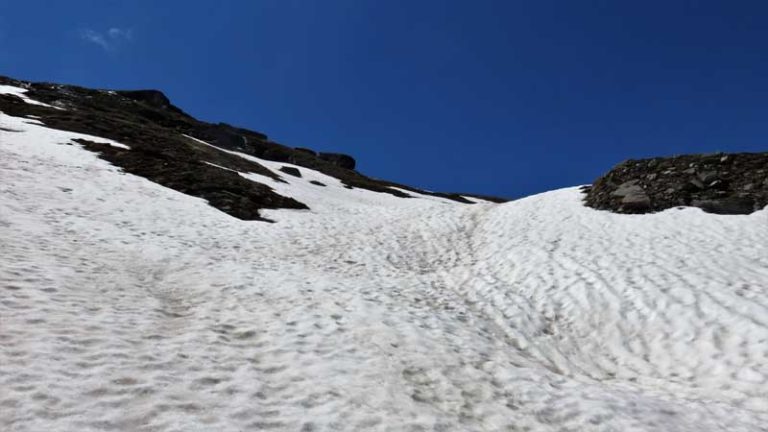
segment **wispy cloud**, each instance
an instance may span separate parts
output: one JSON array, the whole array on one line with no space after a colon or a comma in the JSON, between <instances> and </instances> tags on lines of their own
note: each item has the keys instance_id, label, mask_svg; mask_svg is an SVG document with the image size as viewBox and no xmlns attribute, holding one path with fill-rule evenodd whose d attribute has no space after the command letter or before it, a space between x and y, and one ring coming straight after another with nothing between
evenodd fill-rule
<instances>
[{"instance_id":1,"label":"wispy cloud","mask_svg":"<svg viewBox=\"0 0 768 432\"><path fill-rule=\"evenodd\" d=\"M104 32L101 32L90 29L84 29L80 30L80 36L82 40L99 46L106 51L110 52L115 50L122 44L131 41L133 37L132 30L113 27Z\"/></svg>"}]
</instances>

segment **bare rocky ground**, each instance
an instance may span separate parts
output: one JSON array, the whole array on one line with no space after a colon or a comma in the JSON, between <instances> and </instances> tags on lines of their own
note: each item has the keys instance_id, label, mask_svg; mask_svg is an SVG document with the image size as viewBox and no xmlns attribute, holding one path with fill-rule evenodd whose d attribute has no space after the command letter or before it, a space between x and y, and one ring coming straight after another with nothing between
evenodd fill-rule
<instances>
[{"instance_id":1,"label":"bare rocky ground","mask_svg":"<svg viewBox=\"0 0 768 432\"><path fill-rule=\"evenodd\" d=\"M162 92L155 90L118 91L89 89L76 86L22 81L0 76L0 84L24 88L27 96L45 104L29 104L16 94L0 94L0 111L16 116L32 116L51 128L112 139L130 147L130 151L89 141L79 141L88 149L99 153L101 157L131 173L184 193L206 199L210 205L235 217L246 220L263 220L258 209L288 208L293 209L307 208L305 204L277 194L266 184L244 180L237 172L250 172L281 180L280 175L264 168L261 164L220 152L187 137L193 137L219 148L236 151L267 160L288 163L312 169L341 180L348 188L360 188L406 198L410 196L409 192L438 196L465 203L471 203L463 194L426 192L404 185L368 177L355 170L357 164L352 156L336 153L320 153L304 148L293 148L270 140L265 134L221 123L213 124L195 119L173 105ZM488 200L505 201L499 198L482 197Z\"/></svg>"},{"instance_id":2,"label":"bare rocky ground","mask_svg":"<svg viewBox=\"0 0 768 432\"><path fill-rule=\"evenodd\" d=\"M587 190L586 203L591 207L623 213L642 213L655 212L680 206L698 207L707 212L721 214L748 214L768 206L768 153L747 153L727 154L719 153L706 155L688 155L665 158L657 158L638 160L629 160L620 164L598 179Z\"/></svg>"}]
</instances>

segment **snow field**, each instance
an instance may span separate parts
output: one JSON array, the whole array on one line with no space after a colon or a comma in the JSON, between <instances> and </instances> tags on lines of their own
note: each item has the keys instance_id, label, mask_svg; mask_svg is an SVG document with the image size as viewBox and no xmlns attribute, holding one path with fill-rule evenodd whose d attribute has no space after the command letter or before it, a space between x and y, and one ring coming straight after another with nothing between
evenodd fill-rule
<instances>
[{"instance_id":1,"label":"snow field","mask_svg":"<svg viewBox=\"0 0 768 432\"><path fill-rule=\"evenodd\" d=\"M0 115L0 429L11 431L208 431L280 430L291 431L755 431L768 429L768 210L745 216L718 216L687 208L640 216L616 215L583 207L577 188L562 189L501 205L482 203L467 205L432 197L406 199L342 186L337 180L301 167L302 179L281 174L287 185L255 174L242 174L309 205L310 211L281 210L264 212L277 224L238 221L195 199L123 172L69 141L81 135L51 130L27 120ZM274 171L287 164L257 160Z\"/></svg>"}]
</instances>

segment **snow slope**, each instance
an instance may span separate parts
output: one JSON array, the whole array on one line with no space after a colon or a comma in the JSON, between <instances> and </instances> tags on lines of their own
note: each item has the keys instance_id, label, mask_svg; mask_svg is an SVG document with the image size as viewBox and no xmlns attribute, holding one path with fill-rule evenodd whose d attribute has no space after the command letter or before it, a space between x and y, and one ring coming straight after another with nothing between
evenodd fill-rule
<instances>
[{"instance_id":1,"label":"snow slope","mask_svg":"<svg viewBox=\"0 0 768 432\"><path fill-rule=\"evenodd\" d=\"M26 95L27 90L23 88L7 85L0 84L0 94L8 94L16 96L22 99L25 103L36 105L48 107L57 109L61 109L32 99L27 96Z\"/></svg>"},{"instance_id":2,"label":"snow slope","mask_svg":"<svg viewBox=\"0 0 768 432\"><path fill-rule=\"evenodd\" d=\"M765 431L768 421L768 210L745 216L717 216L692 208L639 216L618 215L585 208L577 188L554 191L505 204L461 204L434 197L401 198L342 186L337 180L298 166L304 177L283 176L287 185L253 174L243 174L311 206L309 211L265 211L277 223L243 222L211 208L204 202L123 172L70 141L80 135L47 129L32 121L0 114L0 431L244 431L248 430L305 431ZM272 170L286 165L258 160Z\"/></svg>"}]
</instances>

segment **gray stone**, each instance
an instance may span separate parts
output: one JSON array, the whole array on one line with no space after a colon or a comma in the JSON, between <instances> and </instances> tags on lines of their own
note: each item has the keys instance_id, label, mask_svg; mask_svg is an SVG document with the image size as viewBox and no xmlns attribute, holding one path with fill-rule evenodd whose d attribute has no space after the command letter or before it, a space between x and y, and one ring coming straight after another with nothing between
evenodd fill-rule
<instances>
[{"instance_id":1,"label":"gray stone","mask_svg":"<svg viewBox=\"0 0 768 432\"><path fill-rule=\"evenodd\" d=\"M717 179L709 183L708 187L718 189L722 189L726 188L727 184L721 180Z\"/></svg>"},{"instance_id":2,"label":"gray stone","mask_svg":"<svg viewBox=\"0 0 768 432\"><path fill-rule=\"evenodd\" d=\"M313 150L307 148L299 147L295 147L294 150L295 150L302 153L316 157L317 157L317 152L316 152Z\"/></svg>"},{"instance_id":3,"label":"gray stone","mask_svg":"<svg viewBox=\"0 0 768 432\"><path fill-rule=\"evenodd\" d=\"M644 191L642 187L638 185L638 180L631 180L626 182L619 185L617 189L610 194L613 196L624 197L630 194L639 192L644 194Z\"/></svg>"},{"instance_id":4,"label":"gray stone","mask_svg":"<svg viewBox=\"0 0 768 432\"><path fill-rule=\"evenodd\" d=\"M691 204L692 206L700 208L706 212L718 214L749 214L755 210L755 203L751 198L745 197L732 197L727 198L708 200L693 200Z\"/></svg>"},{"instance_id":5,"label":"gray stone","mask_svg":"<svg viewBox=\"0 0 768 432\"><path fill-rule=\"evenodd\" d=\"M708 184L718 179L718 175L717 172L713 171L706 171L698 174L698 177L703 183Z\"/></svg>"},{"instance_id":6,"label":"gray stone","mask_svg":"<svg viewBox=\"0 0 768 432\"><path fill-rule=\"evenodd\" d=\"M620 185L612 194L614 196L621 197L621 205L623 209L633 212L642 212L650 209L651 203L650 198L642 187L639 185L637 180L631 180Z\"/></svg>"},{"instance_id":7,"label":"gray stone","mask_svg":"<svg viewBox=\"0 0 768 432\"><path fill-rule=\"evenodd\" d=\"M297 177L302 177L300 170L294 167L282 166L279 170L289 175L291 175Z\"/></svg>"},{"instance_id":8,"label":"gray stone","mask_svg":"<svg viewBox=\"0 0 768 432\"><path fill-rule=\"evenodd\" d=\"M627 210L639 212L647 211L651 206L651 201L649 196L645 192L641 190L642 191L634 191L628 194L622 199L621 203L623 208Z\"/></svg>"},{"instance_id":9,"label":"gray stone","mask_svg":"<svg viewBox=\"0 0 768 432\"><path fill-rule=\"evenodd\" d=\"M356 166L356 162L355 159L348 155L339 153L319 153L318 156L321 159L329 162L339 167L351 170L354 170Z\"/></svg>"}]
</instances>

